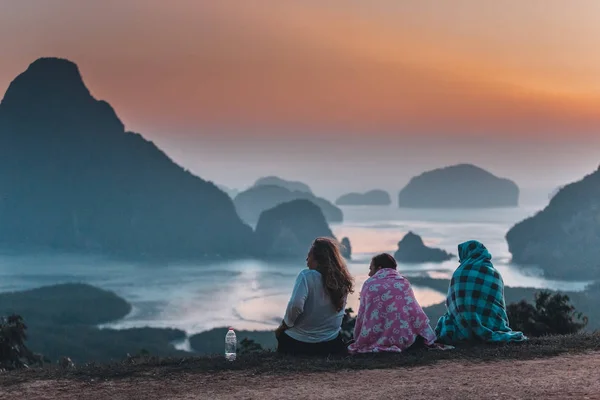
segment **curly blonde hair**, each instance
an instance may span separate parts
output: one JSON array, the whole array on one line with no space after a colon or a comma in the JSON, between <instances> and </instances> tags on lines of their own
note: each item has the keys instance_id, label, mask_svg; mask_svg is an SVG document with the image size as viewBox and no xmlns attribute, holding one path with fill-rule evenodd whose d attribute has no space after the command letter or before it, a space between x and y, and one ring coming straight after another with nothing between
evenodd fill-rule
<instances>
[{"instance_id":1,"label":"curly blonde hair","mask_svg":"<svg viewBox=\"0 0 600 400\"><path fill-rule=\"evenodd\" d=\"M311 247L312 258L314 259L317 265L316 270L322 274L324 287L338 312L343 309L348 294L353 293L353 278L349 272L343 257L341 255L339 243L335 239L324 237L320 237L315 239Z\"/></svg>"}]
</instances>

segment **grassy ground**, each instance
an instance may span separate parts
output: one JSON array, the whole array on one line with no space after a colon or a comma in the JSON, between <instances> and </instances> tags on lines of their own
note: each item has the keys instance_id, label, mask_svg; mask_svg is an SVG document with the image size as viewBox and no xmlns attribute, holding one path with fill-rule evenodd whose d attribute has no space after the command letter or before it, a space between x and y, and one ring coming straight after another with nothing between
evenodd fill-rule
<instances>
[{"instance_id":1,"label":"grassy ground","mask_svg":"<svg viewBox=\"0 0 600 400\"><path fill-rule=\"evenodd\" d=\"M150 357L124 361L119 363L82 365L72 369L63 369L54 366L41 369L35 369L7 372L0 374L0 385L11 385L33 380L62 379L87 381L87 382L152 376L165 377L180 373L194 373L201 374L231 371L238 371L248 375L266 374L270 375L318 372L333 372L345 370L358 370L412 367L428 365L444 360L459 361L484 362L506 360L523 360L556 356L567 353L571 355L600 350L600 334L580 334L574 335L537 338L524 343L496 345L483 344L458 346L452 351L435 351L423 349L412 350L401 354L375 354L334 358L291 358L268 352L241 356L234 362L226 362L222 356L205 357L165 358Z\"/></svg>"}]
</instances>

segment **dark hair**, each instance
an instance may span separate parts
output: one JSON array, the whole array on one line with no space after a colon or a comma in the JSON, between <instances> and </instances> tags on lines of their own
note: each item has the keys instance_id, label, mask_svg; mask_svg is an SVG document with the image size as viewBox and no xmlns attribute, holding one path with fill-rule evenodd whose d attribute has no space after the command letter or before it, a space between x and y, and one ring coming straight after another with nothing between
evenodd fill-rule
<instances>
[{"instance_id":1,"label":"dark hair","mask_svg":"<svg viewBox=\"0 0 600 400\"><path fill-rule=\"evenodd\" d=\"M395 259L389 254L385 253L381 253L373 257L372 261L376 268L377 267L395 269L397 268L397 263Z\"/></svg>"},{"instance_id":2,"label":"dark hair","mask_svg":"<svg viewBox=\"0 0 600 400\"><path fill-rule=\"evenodd\" d=\"M317 265L317 271L320 272L323 278L323 283L328 294L338 312L342 310L348 294L353 292L353 279L348 270L340 251L340 247L337 240L324 237L320 237L315 239L311 247L312 257Z\"/></svg>"}]
</instances>

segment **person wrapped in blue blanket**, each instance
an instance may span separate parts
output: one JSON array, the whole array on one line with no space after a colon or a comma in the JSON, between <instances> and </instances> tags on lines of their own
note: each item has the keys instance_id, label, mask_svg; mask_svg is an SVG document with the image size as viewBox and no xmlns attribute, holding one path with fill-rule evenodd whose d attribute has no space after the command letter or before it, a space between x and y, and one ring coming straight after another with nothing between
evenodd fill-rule
<instances>
[{"instance_id":1,"label":"person wrapped in blue blanket","mask_svg":"<svg viewBox=\"0 0 600 400\"><path fill-rule=\"evenodd\" d=\"M447 311L439 320L435 330L440 342L450 344L459 342L476 340L488 342L520 342L528 339L523 333L511 330L506 312L504 293L504 286L502 278L491 262L492 256L483 244L477 241L468 241L458 246L459 261L460 265L453 274L450 284L446 303Z\"/></svg>"}]
</instances>

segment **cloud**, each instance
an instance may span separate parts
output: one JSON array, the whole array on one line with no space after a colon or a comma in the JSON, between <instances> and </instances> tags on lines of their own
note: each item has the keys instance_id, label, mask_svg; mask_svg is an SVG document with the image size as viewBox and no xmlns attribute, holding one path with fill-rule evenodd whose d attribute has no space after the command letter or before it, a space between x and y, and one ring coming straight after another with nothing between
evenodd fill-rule
<instances>
[{"instance_id":1,"label":"cloud","mask_svg":"<svg viewBox=\"0 0 600 400\"><path fill-rule=\"evenodd\" d=\"M600 54L595 49L600 33L591 16L599 3L583 1L577 7L552 0L544 3L509 1L483 5L474 0L438 3L378 0L368 2L348 1L183 1L133 0L83 4L74 0L56 0L51 5L23 2L6 5L0 15L0 35L14 39L0 45L8 65L0 74L0 88L37 57L51 54L76 60L94 94L112 103L130 128L199 131L228 128L232 131L280 131L285 127L304 132L380 133L384 135L442 134L447 135L503 135L579 133L591 134L600 124Z\"/></svg>"}]
</instances>

